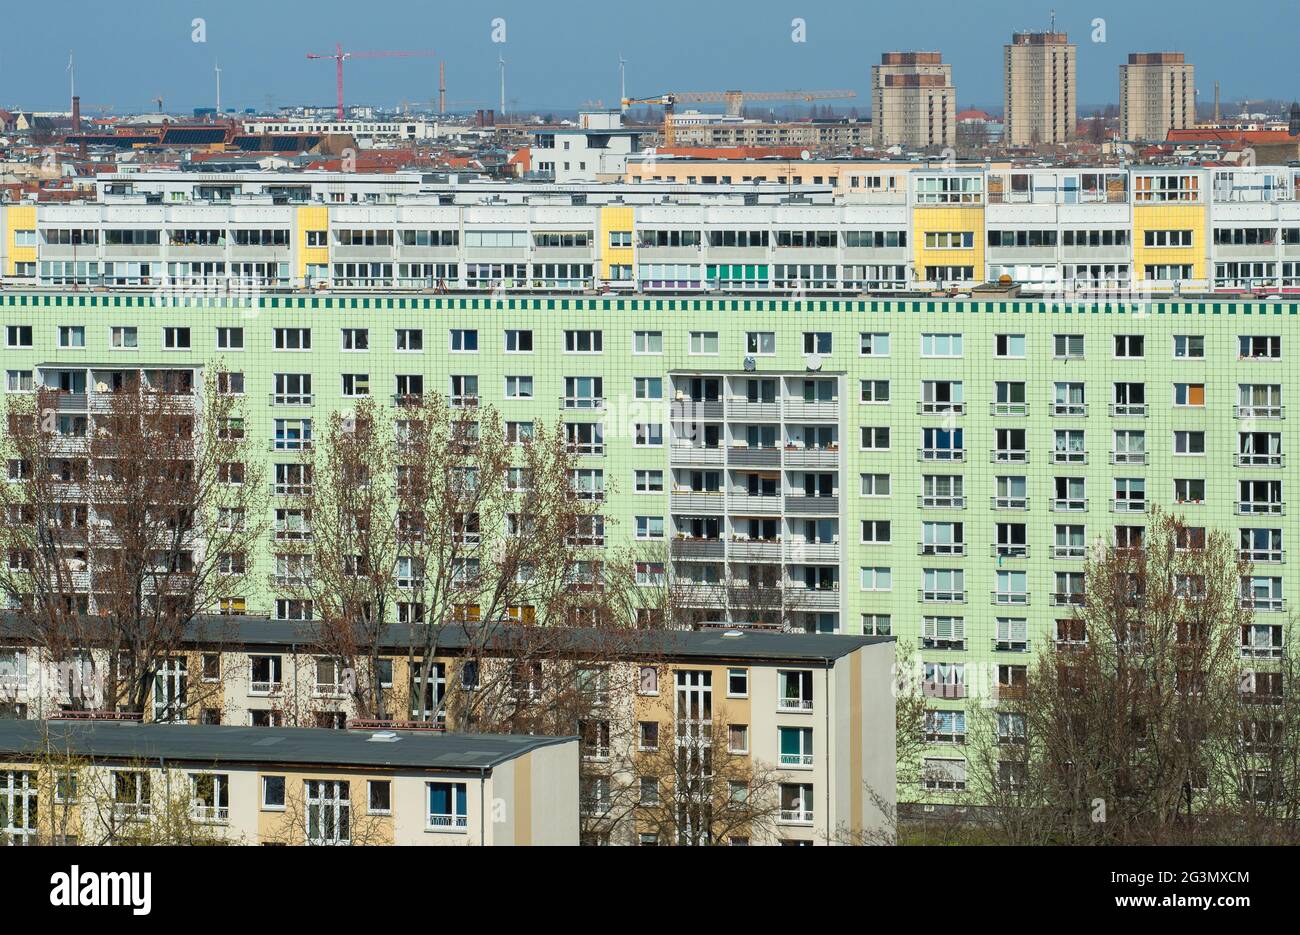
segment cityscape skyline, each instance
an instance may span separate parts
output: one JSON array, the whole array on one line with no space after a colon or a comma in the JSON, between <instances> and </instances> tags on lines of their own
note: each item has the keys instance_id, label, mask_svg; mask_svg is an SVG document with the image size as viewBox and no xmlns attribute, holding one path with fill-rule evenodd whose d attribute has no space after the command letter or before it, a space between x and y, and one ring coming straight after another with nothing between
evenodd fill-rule
<instances>
[{"instance_id":1,"label":"cityscape skyline","mask_svg":"<svg viewBox=\"0 0 1300 935\"><path fill-rule=\"evenodd\" d=\"M621 18L586 0L569 5L573 15L563 20L516 3L500 3L496 9L439 9L400 1L377 11L324 0L311 22L298 24L293 8L256 9L257 30L248 28L254 8L244 1L208 11L151 1L137 5L133 35L108 45L98 38L113 31L118 12L89 7L61 27L56 39L41 30L39 9L13 9L14 31L39 37L0 54L0 105L33 110L67 110L70 52L86 109L111 106L114 114L149 111L161 95L166 111L182 112L216 103L215 64L222 64L222 106L263 110L285 105L330 105L334 78L327 63L307 61L307 52L329 52L337 41L347 50L432 49L438 57L351 64L347 69L348 103L387 106L428 104L436 97L438 63L446 63L449 103L495 108L499 95L498 55L506 58L507 107L531 111L570 110L595 104L618 106L620 54L626 61L628 96L649 96L667 91L841 87L857 90L857 100L833 102L836 111L870 112L870 67L882 51L938 50L952 66L959 107L999 107L1002 96L1002 48L1014 31L1048 29L1053 13L1048 4L993 0L976 8L942 1L923 32L904 20L874 22L880 11L819 2L788 4L756 0L741 18L729 9L690 9L693 20L687 30L664 20L665 4L627 10ZM1285 57L1285 30L1258 31L1259 24L1290 15L1282 3L1254 0L1238 5L1232 20L1204 28L1215 8L1204 2L1184 4L1179 19L1110 1L1055 12L1055 23L1078 47L1079 112L1119 102L1119 67L1130 52L1181 50L1198 69L1200 102L1208 103L1218 80L1224 102L1276 98L1298 69ZM122 55L134 61L152 60L156 67L123 69L116 65ZM505 44L492 42L493 19L504 18ZM796 17L805 23L806 42L792 41ZM193 41L195 17L203 20L204 42ZM729 38L725 57L714 44L721 34ZM1104 28L1104 42L1093 41L1093 34ZM667 4L667 11L688 9L683 4Z\"/></svg>"}]
</instances>

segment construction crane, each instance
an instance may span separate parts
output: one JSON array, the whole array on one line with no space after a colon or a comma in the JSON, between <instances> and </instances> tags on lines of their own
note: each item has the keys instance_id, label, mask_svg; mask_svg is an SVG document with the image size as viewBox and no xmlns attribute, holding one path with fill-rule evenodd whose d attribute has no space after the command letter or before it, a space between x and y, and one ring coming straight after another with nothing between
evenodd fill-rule
<instances>
[{"instance_id":1,"label":"construction crane","mask_svg":"<svg viewBox=\"0 0 1300 935\"><path fill-rule=\"evenodd\" d=\"M658 105L664 108L663 136L665 146L673 146L675 142L675 132L673 122L674 109L677 103L724 103L728 116L738 116L742 114L745 101L782 101L789 100L808 101L855 98L857 93L853 90L839 89L834 90L763 92L738 91L670 92L647 98L623 98L622 105L625 110L629 105L645 104Z\"/></svg>"},{"instance_id":2,"label":"construction crane","mask_svg":"<svg viewBox=\"0 0 1300 935\"><path fill-rule=\"evenodd\" d=\"M436 56L432 50L398 51L343 51L340 43L336 43L336 52L323 54L307 53L307 59L334 59L336 66L337 120L345 120L344 103L344 72L343 65L345 60L355 58L362 59L400 57L420 57L431 58Z\"/></svg>"}]
</instances>

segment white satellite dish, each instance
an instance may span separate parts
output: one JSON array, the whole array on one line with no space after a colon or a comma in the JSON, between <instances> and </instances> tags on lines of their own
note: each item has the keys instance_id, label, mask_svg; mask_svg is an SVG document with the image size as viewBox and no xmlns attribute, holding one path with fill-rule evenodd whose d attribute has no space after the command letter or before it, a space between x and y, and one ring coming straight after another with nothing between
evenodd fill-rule
<instances>
[{"instance_id":1,"label":"white satellite dish","mask_svg":"<svg viewBox=\"0 0 1300 935\"><path fill-rule=\"evenodd\" d=\"M806 367L809 371L817 371L821 369L823 362L821 355L815 353L806 355L805 361Z\"/></svg>"},{"instance_id":2,"label":"white satellite dish","mask_svg":"<svg viewBox=\"0 0 1300 935\"><path fill-rule=\"evenodd\" d=\"M743 364L745 371L753 372L756 368L756 359L750 355L744 358Z\"/></svg>"}]
</instances>

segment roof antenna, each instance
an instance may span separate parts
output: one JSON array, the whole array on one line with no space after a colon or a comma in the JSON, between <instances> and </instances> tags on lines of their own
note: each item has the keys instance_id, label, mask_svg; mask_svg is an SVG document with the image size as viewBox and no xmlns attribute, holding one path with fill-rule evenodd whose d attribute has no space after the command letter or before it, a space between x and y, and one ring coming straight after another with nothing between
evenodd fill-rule
<instances>
[{"instance_id":1,"label":"roof antenna","mask_svg":"<svg viewBox=\"0 0 1300 935\"><path fill-rule=\"evenodd\" d=\"M1055 34L1055 11L1053 8L1050 12L1050 23L1049 32Z\"/></svg>"}]
</instances>

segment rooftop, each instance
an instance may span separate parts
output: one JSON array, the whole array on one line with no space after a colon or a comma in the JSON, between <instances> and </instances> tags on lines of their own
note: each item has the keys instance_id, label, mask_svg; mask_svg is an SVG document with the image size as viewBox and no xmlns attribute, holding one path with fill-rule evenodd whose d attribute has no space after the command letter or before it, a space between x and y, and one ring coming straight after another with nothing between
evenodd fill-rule
<instances>
[{"instance_id":1,"label":"rooftop","mask_svg":"<svg viewBox=\"0 0 1300 935\"><path fill-rule=\"evenodd\" d=\"M478 770L491 768L542 747L564 743L572 738L519 735L460 734L435 732L396 732L396 739L372 740L375 732L314 728L279 728L89 721L0 720L0 756L38 754L48 744L58 751L85 757L146 762L170 761L191 763L328 765L449 770Z\"/></svg>"}]
</instances>

